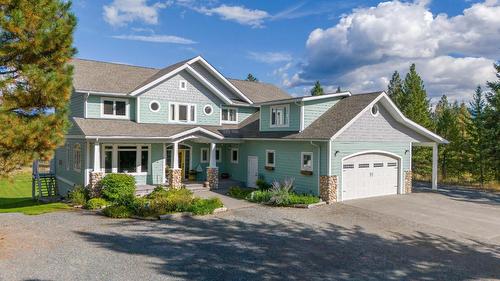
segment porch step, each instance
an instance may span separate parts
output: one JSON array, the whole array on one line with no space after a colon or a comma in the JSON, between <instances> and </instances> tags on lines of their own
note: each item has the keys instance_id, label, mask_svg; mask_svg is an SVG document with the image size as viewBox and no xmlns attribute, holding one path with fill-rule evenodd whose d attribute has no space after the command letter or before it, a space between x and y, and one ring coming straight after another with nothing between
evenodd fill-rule
<instances>
[{"instance_id":1,"label":"porch step","mask_svg":"<svg viewBox=\"0 0 500 281\"><path fill-rule=\"evenodd\" d=\"M182 184L184 184L186 188L192 191L205 190L209 190L209 188L208 187L204 187L202 182L186 182Z\"/></svg>"}]
</instances>

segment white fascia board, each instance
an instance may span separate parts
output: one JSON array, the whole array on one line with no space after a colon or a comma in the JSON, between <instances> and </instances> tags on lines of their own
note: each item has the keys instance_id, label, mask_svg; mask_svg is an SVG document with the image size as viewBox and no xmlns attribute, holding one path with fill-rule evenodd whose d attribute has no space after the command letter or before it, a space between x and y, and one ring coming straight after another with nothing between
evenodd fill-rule
<instances>
[{"instance_id":1,"label":"white fascia board","mask_svg":"<svg viewBox=\"0 0 500 281\"><path fill-rule=\"evenodd\" d=\"M191 67L192 66L187 65L186 68L186 70L196 78L203 84L211 90L211 91L228 104L233 105L231 104L235 104L227 97L214 86L200 74Z\"/></svg>"},{"instance_id":2,"label":"white fascia board","mask_svg":"<svg viewBox=\"0 0 500 281\"><path fill-rule=\"evenodd\" d=\"M260 103L258 104L259 106L266 105L272 105L289 103L296 102L303 102L331 98L340 97L344 97L351 96L351 92L344 92L340 93L330 94L318 96L312 96L300 97L288 99L278 100Z\"/></svg>"},{"instance_id":3,"label":"white fascia board","mask_svg":"<svg viewBox=\"0 0 500 281\"><path fill-rule=\"evenodd\" d=\"M178 138L191 134L199 132L206 134L220 140L222 140L224 137L208 130L201 127L196 127L177 134L169 137L169 139L174 139Z\"/></svg>"},{"instance_id":4,"label":"white fascia board","mask_svg":"<svg viewBox=\"0 0 500 281\"><path fill-rule=\"evenodd\" d=\"M159 83L171 77L188 67L187 63L179 67L151 82L145 85L140 88L135 90L128 95L132 96L135 96L142 92Z\"/></svg>"},{"instance_id":5,"label":"white fascia board","mask_svg":"<svg viewBox=\"0 0 500 281\"><path fill-rule=\"evenodd\" d=\"M118 97L122 97L126 98L128 94L126 93L122 93L104 92L96 91L80 90L76 90L75 88L75 92L81 94L89 94L103 96Z\"/></svg>"},{"instance_id":6,"label":"white fascia board","mask_svg":"<svg viewBox=\"0 0 500 281\"><path fill-rule=\"evenodd\" d=\"M248 98L238 89L231 83L219 72L209 63L202 57L198 56L187 62L187 64L191 65L192 64L199 61L213 74L235 92L242 98L247 102L250 104L254 103Z\"/></svg>"}]
</instances>

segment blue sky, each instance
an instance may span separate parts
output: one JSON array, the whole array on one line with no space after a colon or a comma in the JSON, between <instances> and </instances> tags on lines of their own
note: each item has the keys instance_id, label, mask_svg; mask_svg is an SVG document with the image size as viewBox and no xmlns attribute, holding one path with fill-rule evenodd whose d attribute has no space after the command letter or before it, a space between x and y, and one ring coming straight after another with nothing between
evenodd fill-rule
<instances>
[{"instance_id":1,"label":"blue sky","mask_svg":"<svg viewBox=\"0 0 500 281\"><path fill-rule=\"evenodd\" d=\"M404 75L410 63L414 62L425 81L430 96L434 98L446 93L453 99L462 100L467 99L476 85L495 78L491 64L500 58L500 16L500 4L499 0L475 1L444 0L396 1L380 3L380 1L291 1L157 0L110 0L104 1L74 0L73 9L79 20L74 42L79 52L76 57L160 68L190 57L201 55L228 77L244 79L248 73L252 73L261 80L275 84L295 95L305 95L315 80L320 80L326 89L333 91L339 86L354 93L384 89L393 71L398 69Z\"/></svg>"}]
</instances>

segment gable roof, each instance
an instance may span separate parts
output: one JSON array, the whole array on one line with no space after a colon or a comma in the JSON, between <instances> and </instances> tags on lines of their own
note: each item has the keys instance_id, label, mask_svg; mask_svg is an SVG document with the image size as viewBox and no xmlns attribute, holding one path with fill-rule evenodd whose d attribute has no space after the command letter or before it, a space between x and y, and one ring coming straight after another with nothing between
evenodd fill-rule
<instances>
[{"instance_id":1,"label":"gable roof","mask_svg":"<svg viewBox=\"0 0 500 281\"><path fill-rule=\"evenodd\" d=\"M274 100L287 99L292 97L277 86L267 83L259 82L255 82L243 80L233 79L227 79L254 103L259 103L266 102Z\"/></svg>"},{"instance_id":2,"label":"gable roof","mask_svg":"<svg viewBox=\"0 0 500 281\"><path fill-rule=\"evenodd\" d=\"M159 70L153 75L148 78L138 85L133 89L134 91L156 80L182 66L183 65L187 62L191 60L192 59L188 59L173 64Z\"/></svg>"}]
</instances>

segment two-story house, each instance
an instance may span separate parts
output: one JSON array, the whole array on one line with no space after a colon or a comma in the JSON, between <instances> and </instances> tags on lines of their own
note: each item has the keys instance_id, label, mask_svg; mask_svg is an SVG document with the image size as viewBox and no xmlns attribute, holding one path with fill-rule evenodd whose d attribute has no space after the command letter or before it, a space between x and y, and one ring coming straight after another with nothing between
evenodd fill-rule
<instances>
[{"instance_id":1,"label":"two-story house","mask_svg":"<svg viewBox=\"0 0 500 281\"><path fill-rule=\"evenodd\" d=\"M68 131L66 145L57 149L54 163L59 190L63 195L75 185L88 185L94 183L107 173L126 173L135 176L138 185L150 185L165 184L179 186L188 180L190 170L202 171L198 176L208 181L211 188L217 188L220 175L224 174L246 186L255 187L256 180L261 178L269 182L286 178L295 178L295 192L315 194L329 202L381 195L406 193L411 191L411 163L412 145L431 145L434 149L433 182L435 186L437 177L437 144L446 140L405 118L384 92L353 95L349 92L303 97L292 97L277 87L266 83L237 80L226 78L203 58L199 56L159 69L79 59L72 60L74 68L74 91L70 101L72 128Z\"/></svg>"}]
</instances>

